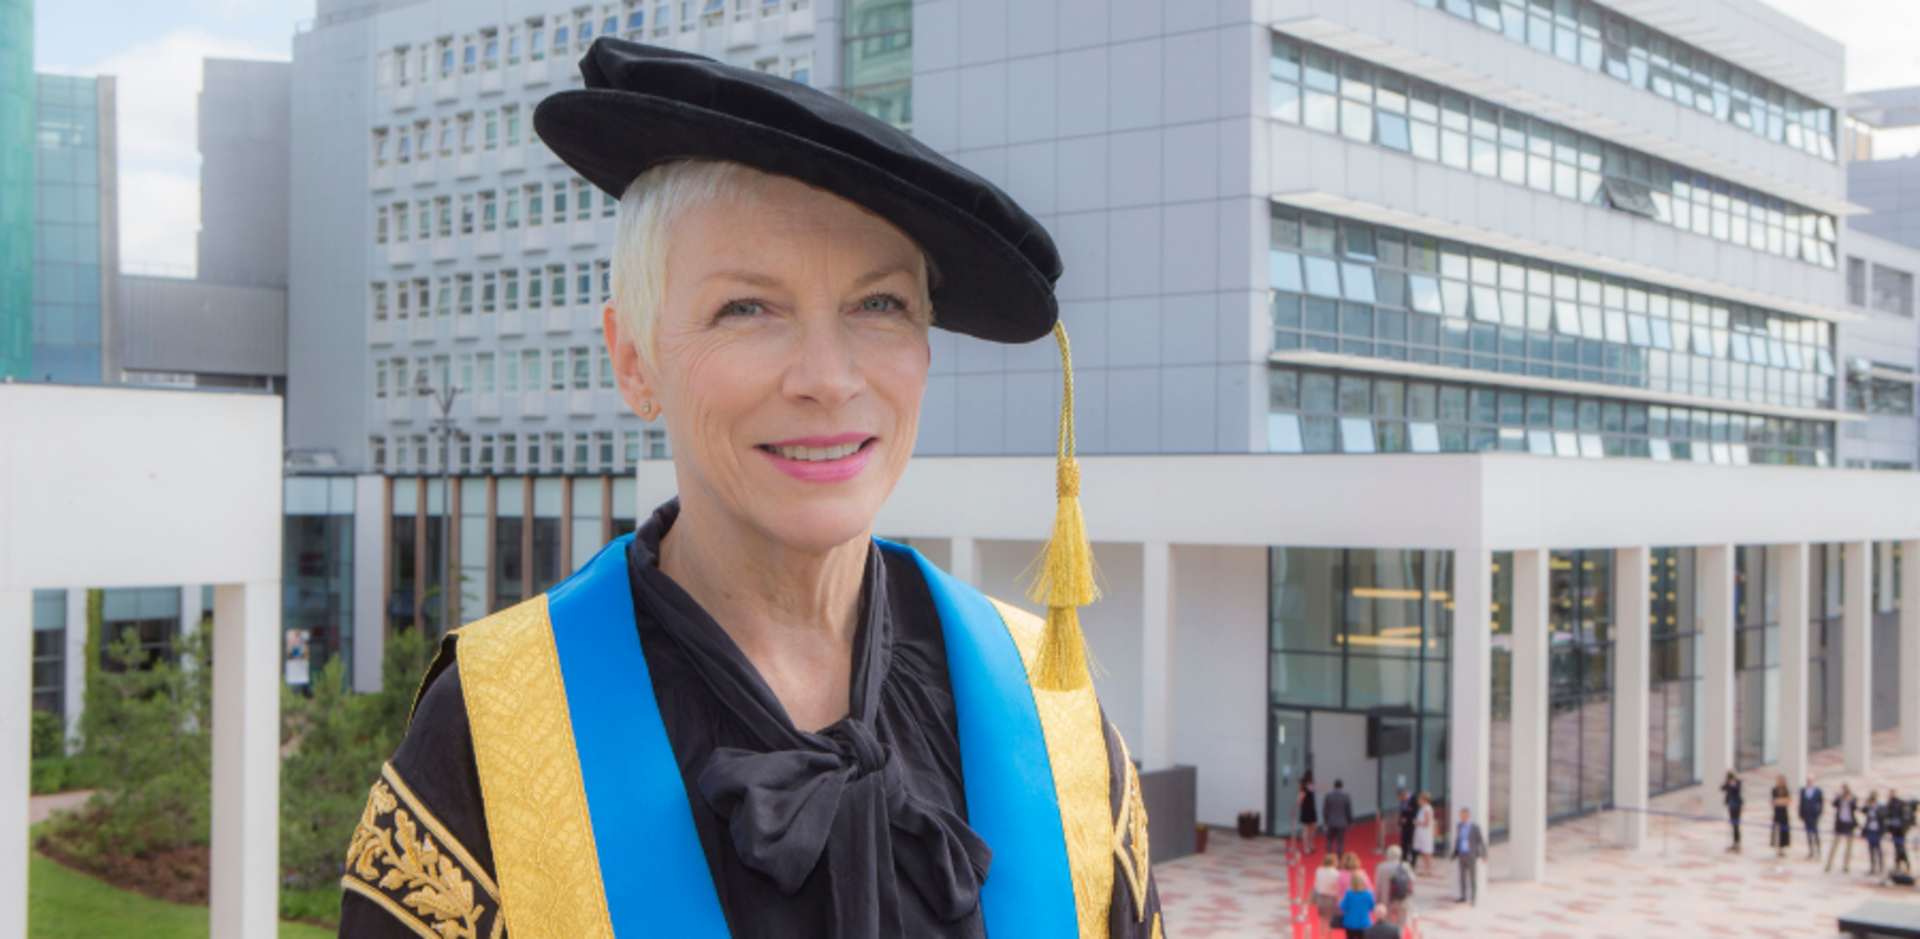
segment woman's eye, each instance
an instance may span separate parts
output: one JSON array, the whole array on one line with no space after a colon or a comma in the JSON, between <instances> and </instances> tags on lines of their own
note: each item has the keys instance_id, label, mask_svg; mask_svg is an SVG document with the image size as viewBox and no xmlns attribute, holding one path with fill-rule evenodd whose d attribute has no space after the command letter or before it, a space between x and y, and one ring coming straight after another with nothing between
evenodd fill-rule
<instances>
[{"instance_id":1,"label":"woman's eye","mask_svg":"<svg viewBox=\"0 0 1920 939\"><path fill-rule=\"evenodd\" d=\"M861 309L866 312L891 312L905 309L905 305L899 298L882 294L867 298L861 302Z\"/></svg>"},{"instance_id":2,"label":"woman's eye","mask_svg":"<svg viewBox=\"0 0 1920 939\"><path fill-rule=\"evenodd\" d=\"M764 312L763 306L755 301L734 301L724 305L720 311L720 317L752 317Z\"/></svg>"}]
</instances>

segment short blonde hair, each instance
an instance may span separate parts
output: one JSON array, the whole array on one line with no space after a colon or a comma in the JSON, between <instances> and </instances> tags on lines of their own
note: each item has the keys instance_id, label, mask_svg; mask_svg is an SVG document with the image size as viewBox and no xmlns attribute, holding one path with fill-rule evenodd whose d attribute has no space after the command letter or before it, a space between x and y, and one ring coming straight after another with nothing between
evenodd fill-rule
<instances>
[{"instance_id":1,"label":"short blonde hair","mask_svg":"<svg viewBox=\"0 0 1920 939\"><path fill-rule=\"evenodd\" d=\"M627 188L620 199L611 259L611 302L622 330L646 362L652 362L657 321L665 297L667 260L672 226L688 209L718 201L750 196L768 174L736 162L687 158L658 164L642 172Z\"/></svg>"}]
</instances>

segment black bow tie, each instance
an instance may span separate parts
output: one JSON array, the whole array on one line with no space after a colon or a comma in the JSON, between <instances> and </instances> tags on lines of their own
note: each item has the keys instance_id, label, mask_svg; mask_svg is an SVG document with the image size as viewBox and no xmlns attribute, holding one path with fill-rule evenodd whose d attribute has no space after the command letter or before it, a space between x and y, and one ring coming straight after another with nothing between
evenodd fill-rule
<instances>
[{"instance_id":1,"label":"black bow tie","mask_svg":"<svg viewBox=\"0 0 1920 939\"><path fill-rule=\"evenodd\" d=\"M921 800L912 793L890 748L878 742L865 722L847 718L816 734L804 734L816 747L762 753L733 748L717 748L698 777L698 787L712 808L728 820L731 839L744 864L772 879L780 891L792 896L825 858L831 870L836 936L869 939L900 934L896 877L908 881L938 919L952 923L973 912L992 858L991 848L961 819L948 810Z\"/></svg>"}]
</instances>

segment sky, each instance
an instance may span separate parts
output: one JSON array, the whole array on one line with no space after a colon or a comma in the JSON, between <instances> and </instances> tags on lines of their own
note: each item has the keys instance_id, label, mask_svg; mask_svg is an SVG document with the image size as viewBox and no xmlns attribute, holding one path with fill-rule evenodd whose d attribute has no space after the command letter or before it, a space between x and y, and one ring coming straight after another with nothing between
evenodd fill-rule
<instances>
[{"instance_id":1,"label":"sky","mask_svg":"<svg viewBox=\"0 0 1920 939\"><path fill-rule=\"evenodd\" d=\"M195 128L196 98L201 82L201 61L205 56L288 61L296 25L313 16L314 0L36 0L36 69L47 73L118 76L121 183L121 255L128 269L191 274L198 228L198 157ZM1761 0L1848 45L1847 87L1851 92L1920 84L1920 0ZM1880 157L1920 153L1920 130L1883 135L1876 141Z\"/></svg>"}]
</instances>

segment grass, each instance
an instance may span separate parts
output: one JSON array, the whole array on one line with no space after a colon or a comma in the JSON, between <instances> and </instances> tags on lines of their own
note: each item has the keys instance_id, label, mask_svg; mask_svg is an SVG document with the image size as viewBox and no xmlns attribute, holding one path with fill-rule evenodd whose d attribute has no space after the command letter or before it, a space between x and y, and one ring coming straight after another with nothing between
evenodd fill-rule
<instances>
[{"instance_id":1,"label":"grass","mask_svg":"<svg viewBox=\"0 0 1920 939\"><path fill-rule=\"evenodd\" d=\"M115 888L108 884L60 865L36 853L30 856L28 939L91 939L109 936L119 939L202 939L209 935L209 911L203 907L173 904ZM279 939L330 939L335 933L311 925L282 922L279 929Z\"/></svg>"}]
</instances>

